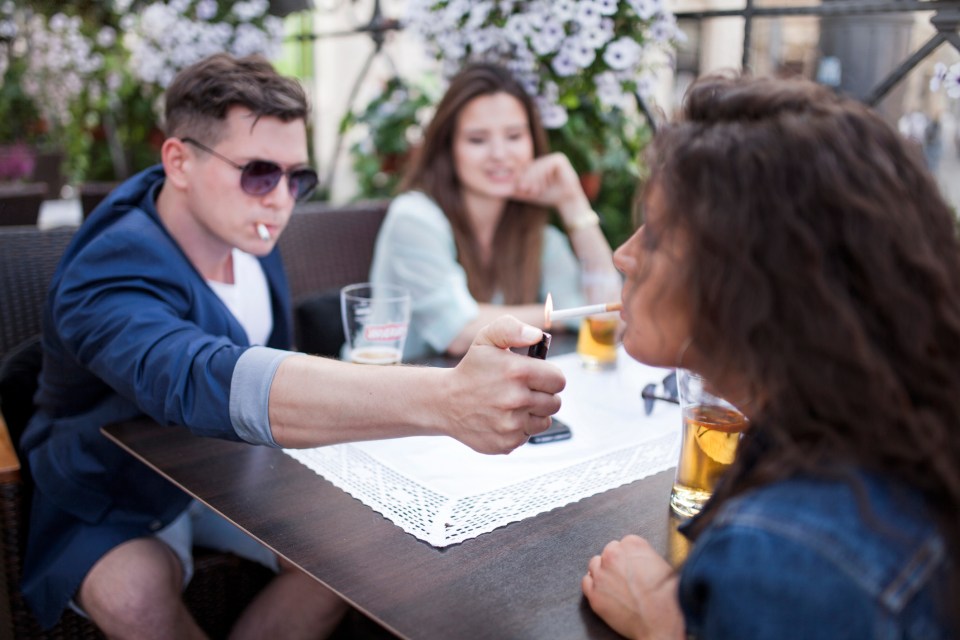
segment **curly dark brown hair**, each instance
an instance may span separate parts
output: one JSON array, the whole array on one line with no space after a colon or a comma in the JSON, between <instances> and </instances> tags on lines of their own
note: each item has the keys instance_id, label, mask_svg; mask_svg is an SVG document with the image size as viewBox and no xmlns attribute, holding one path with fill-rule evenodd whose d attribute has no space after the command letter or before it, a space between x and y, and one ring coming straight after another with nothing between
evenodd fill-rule
<instances>
[{"instance_id":1,"label":"curly dark brown hair","mask_svg":"<svg viewBox=\"0 0 960 640\"><path fill-rule=\"evenodd\" d=\"M687 95L681 118L658 133L650 154L652 166L647 194L654 185L661 195L667 224L680 229L689 244L688 290L692 299L692 341L717 373L736 371L760 405L740 451L765 448L761 456L740 455L715 495L714 506L744 491L801 473L835 477L851 467L882 473L918 490L937 519L952 556L953 604L960 584L960 296L960 248L954 216L920 157L880 116L863 105L808 81L712 77L695 82ZM711 507L696 528L703 529L716 509Z\"/></svg>"}]
</instances>

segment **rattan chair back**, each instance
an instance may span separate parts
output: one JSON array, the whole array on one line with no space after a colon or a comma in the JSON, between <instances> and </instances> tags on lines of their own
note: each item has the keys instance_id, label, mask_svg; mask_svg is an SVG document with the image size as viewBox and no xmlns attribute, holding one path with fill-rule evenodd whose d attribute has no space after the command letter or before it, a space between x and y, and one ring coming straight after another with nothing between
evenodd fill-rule
<instances>
[{"instance_id":1,"label":"rattan chair back","mask_svg":"<svg viewBox=\"0 0 960 640\"><path fill-rule=\"evenodd\" d=\"M377 234L387 209L388 201L367 201L332 207L326 204L310 203L297 208L279 241L280 250L285 265L294 302L310 294L341 287L347 284L367 281Z\"/></svg>"},{"instance_id":2,"label":"rattan chair back","mask_svg":"<svg viewBox=\"0 0 960 640\"><path fill-rule=\"evenodd\" d=\"M26 226L26 227L0 227L0 360L11 350L26 340L40 333L42 310L50 282L60 258L76 229L72 227L63 227L47 230Z\"/></svg>"},{"instance_id":3,"label":"rattan chair back","mask_svg":"<svg viewBox=\"0 0 960 640\"><path fill-rule=\"evenodd\" d=\"M47 195L47 185L43 183L24 183L22 184L6 184L0 185L0 226L37 225L40 209L43 201Z\"/></svg>"}]
</instances>

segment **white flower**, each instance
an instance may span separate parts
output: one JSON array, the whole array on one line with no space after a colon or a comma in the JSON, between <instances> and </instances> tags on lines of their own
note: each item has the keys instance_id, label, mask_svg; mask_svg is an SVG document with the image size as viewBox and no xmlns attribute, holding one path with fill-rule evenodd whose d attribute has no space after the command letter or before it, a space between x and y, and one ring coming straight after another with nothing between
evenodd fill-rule
<instances>
[{"instance_id":1,"label":"white flower","mask_svg":"<svg viewBox=\"0 0 960 640\"><path fill-rule=\"evenodd\" d=\"M62 13L56 13L49 19L49 29L56 33L60 33L66 30L68 27L69 22L67 16Z\"/></svg>"},{"instance_id":2,"label":"white flower","mask_svg":"<svg viewBox=\"0 0 960 640\"><path fill-rule=\"evenodd\" d=\"M606 29L602 26L591 27L580 31L578 35L579 39L584 45L589 46L594 49L599 49L613 38L614 34L612 27L610 29Z\"/></svg>"},{"instance_id":3,"label":"white flower","mask_svg":"<svg viewBox=\"0 0 960 640\"><path fill-rule=\"evenodd\" d=\"M176 15L171 11L169 7L162 3L152 3L145 8L141 15L138 27L142 35L151 39L158 39L163 37L173 25L176 19Z\"/></svg>"},{"instance_id":4,"label":"white flower","mask_svg":"<svg viewBox=\"0 0 960 640\"><path fill-rule=\"evenodd\" d=\"M96 38L97 45L102 48L107 49L111 47L115 44L117 37L116 31L112 27L104 26L98 32Z\"/></svg>"},{"instance_id":5,"label":"white flower","mask_svg":"<svg viewBox=\"0 0 960 640\"><path fill-rule=\"evenodd\" d=\"M567 40L562 47L559 55L566 55L578 68L585 68L592 64L596 57L596 49L588 44L584 44L579 38L574 37Z\"/></svg>"},{"instance_id":6,"label":"white flower","mask_svg":"<svg viewBox=\"0 0 960 640\"><path fill-rule=\"evenodd\" d=\"M946 89L946 93L950 98L955 99L960 98L960 63L954 63L948 70L943 81L943 85Z\"/></svg>"},{"instance_id":7,"label":"white flower","mask_svg":"<svg viewBox=\"0 0 960 640\"><path fill-rule=\"evenodd\" d=\"M508 18L504 28L504 33L509 41L519 44L525 42L526 38L533 34L533 29L527 16L523 14L513 14Z\"/></svg>"},{"instance_id":8,"label":"white flower","mask_svg":"<svg viewBox=\"0 0 960 640\"><path fill-rule=\"evenodd\" d=\"M603 15L608 16L615 15L618 8L619 0L595 0L595 3L599 12Z\"/></svg>"},{"instance_id":9,"label":"white flower","mask_svg":"<svg viewBox=\"0 0 960 640\"><path fill-rule=\"evenodd\" d=\"M250 22L263 16L269 7L268 0L249 0L245 2L238 2L234 4L231 10L234 15L242 22Z\"/></svg>"},{"instance_id":10,"label":"white flower","mask_svg":"<svg viewBox=\"0 0 960 640\"><path fill-rule=\"evenodd\" d=\"M574 75L579 71L579 67L573 59L565 52L561 51L556 55L551 64L554 71L559 77L566 77Z\"/></svg>"},{"instance_id":11,"label":"white flower","mask_svg":"<svg viewBox=\"0 0 960 640\"><path fill-rule=\"evenodd\" d=\"M937 62L934 67L933 75L931 77L929 86L931 92L937 92L941 87L948 74L948 68L943 62Z\"/></svg>"},{"instance_id":12,"label":"white flower","mask_svg":"<svg viewBox=\"0 0 960 640\"><path fill-rule=\"evenodd\" d=\"M591 0L582 0L577 6L576 20L582 27L599 26L601 20L604 14L602 14L598 3Z\"/></svg>"},{"instance_id":13,"label":"white flower","mask_svg":"<svg viewBox=\"0 0 960 640\"><path fill-rule=\"evenodd\" d=\"M118 72L113 72L107 75L106 84L107 89L111 92L115 92L121 87L123 80L122 76Z\"/></svg>"},{"instance_id":14,"label":"white flower","mask_svg":"<svg viewBox=\"0 0 960 640\"><path fill-rule=\"evenodd\" d=\"M469 16L463 27L466 30L474 30L483 27L493 7L492 1L482 1L474 5L470 10Z\"/></svg>"},{"instance_id":15,"label":"white flower","mask_svg":"<svg viewBox=\"0 0 960 640\"><path fill-rule=\"evenodd\" d=\"M559 88L555 82L549 80L543 83L541 95L542 99L548 102L557 102L559 99Z\"/></svg>"},{"instance_id":16,"label":"white flower","mask_svg":"<svg viewBox=\"0 0 960 640\"><path fill-rule=\"evenodd\" d=\"M636 13L639 18L643 20L649 20L656 14L662 11L662 0L627 0Z\"/></svg>"},{"instance_id":17,"label":"white flower","mask_svg":"<svg viewBox=\"0 0 960 640\"><path fill-rule=\"evenodd\" d=\"M525 92L526 92L530 95L537 95L540 79L536 74L523 74L518 74L518 79ZM514 69L510 67L510 63L508 61L508 67L512 72Z\"/></svg>"},{"instance_id":18,"label":"white flower","mask_svg":"<svg viewBox=\"0 0 960 640\"><path fill-rule=\"evenodd\" d=\"M217 0L182 0L166 3L161 0L155 0L147 5L135 20L126 15L121 22L126 32L124 42L130 52L130 68L135 77L149 84L166 87L180 69L212 54L224 51L240 56L258 53L270 58L279 52L283 36L282 19L265 14L269 6L268 0L247 0L233 3L228 14L218 21L219 6Z\"/></svg>"},{"instance_id":19,"label":"white flower","mask_svg":"<svg viewBox=\"0 0 960 640\"><path fill-rule=\"evenodd\" d=\"M448 4L444 13L444 18L453 22L454 23L458 23L467 13L470 9L470 4L469 0L453 0Z\"/></svg>"},{"instance_id":20,"label":"white flower","mask_svg":"<svg viewBox=\"0 0 960 640\"><path fill-rule=\"evenodd\" d=\"M466 44L462 38L454 34L443 34L437 42L443 54L444 59L451 60L458 60L462 58L466 55Z\"/></svg>"},{"instance_id":21,"label":"white flower","mask_svg":"<svg viewBox=\"0 0 960 640\"><path fill-rule=\"evenodd\" d=\"M197 4L195 9L197 18L204 21L208 21L212 19L216 16L218 8L217 0L200 0Z\"/></svg>"},{"instance_id":22,"label":"white flower","mask_svg":"<svg viewBox=\"0 0 960 640\"><path fill-rule=\"evenodd\" d=\"M573 0L557 0L550 5L549 13L556 19L562 21L567 21L573 19L576 14L577 8L577 3Z\"/></svg>"},{"instance_id":23,"label":"white flower","mask_svg":"<svg viewBox=\"0 0 960 640\"><path fill-rule=\"evenodd\" d=\"M666 43L678 37L678 34L683 34L679 30L675 18L671 15L667 16L662 16L651 25L650 30L650 39L655 43Z\"/></svg>"},{"instance_id":24,"label":"white flower","mask_svg":"<svg viewBox=\"0 0 960 640\"><path fill-rule=\"evenodd\" d=\"M565 38L565 34L562 23L554 20L548 20L543 25L531 38L531 45L536 54L542 56L557 51Z\"/></svg>"},{"instance_id":25,"label":"white flower","mask_svg":"<svg viewBox=\"0 0 960 640\"><path fill-rule=\"evenodd\" d=\"M625 69L633 66L639 61L641 50L640 46L634 39L627 37L622 37L607 45L603 55L603 59L609 67L616 70Z\"/></svg>"},{"instance_id":26,"label":"white flower","mask_svg":"<svg viewBox=\"0 0 960 640\"><path fill-rule=\"evenodd\" d=\"M467 42L469 46L474 54L481 54L497 45L497 38L495 30L489 29L484 29L472 33L467 36Z\"/></svg>"},{"instance_id":27,"label":"white flower","mask_svg":"<svg viewBox=\"0 0 960 640\"><path fill-rule=\"evenodd\" d=\"M654 93L656 85L656 78L651 74L645 72L636 78L636 95L643 100L649 99Z\"/></svg>"},{"instance_id":28,"label":"white flower","mask_svg":"<svg viewBox=\"0 0 960 640\"><path fill-rule=\"evenodd\" d=\"M607 71L597 75L595 79L595 83L597 90L597 96L601 103L609 107L622 107L626 106L627 98L627 94L623 91L621 83L614 73Z\"/></svg>"},{"instance_id":29,"label":"white flower","mask_svg":"<svg viewBox=\"0 0 960 640\"><path fill-rule=\"evenodd\" d=\"M568 115L565 109L561 106L555 103L549 103L538 101L538 108L540 112L541 122L546 129L557 129L563 127L566 123L568 119Z\"/></svg>"},{"instance_id":30,"label":"white flower","mask_svg":"<svg viewBox=\"0 0 960 640\"><path fill-rule=\"evenodd\" d=\"M647 72L645 47L670 50L681 36L672 14L664 8L663 0L472 0L408 0L407 25L423 38L426 50L440 60L443 76L449 78L471 60L490 60L504 65L537 102L546 126L562 126L569 117L563 105L572 98L593 101L605 108L630 106L641 75ZM669 56L650 56L651 64L662 65ZM584 86L591 88L588 95L583 95Z\"/></svg>"}]
</instances>

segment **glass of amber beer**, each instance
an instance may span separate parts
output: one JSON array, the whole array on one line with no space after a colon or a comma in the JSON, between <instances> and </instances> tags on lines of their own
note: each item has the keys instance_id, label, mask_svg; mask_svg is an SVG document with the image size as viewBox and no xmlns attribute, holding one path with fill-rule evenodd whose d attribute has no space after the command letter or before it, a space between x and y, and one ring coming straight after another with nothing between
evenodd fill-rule
<instances>
[{"instance_id":1,"label":"glass of amber beer","mask_svg":"<svg viewBox=\"0 0 960 640\"><path fill-rule=\"evenodd\" d=\"M748 419L729 402L711 393L706 389L703 378L687 370L679 369L677 373L683 426L680 455L670 499L671 509L680 516L689 517L697 514L710 497L719 478L733 462L741 435L748 426Z\"/></svg>"},{"instance_id":2,"label":"glass of amber beer","mask_svg":"<svg viewBox=\"0 0 960 640\"><path fill-rule=\"evenodd\" d=\"M341 289L341 311L346 343L346 356L350 361L361 364L376 364L387 365L400 363L410 320L411 300L409 292L402 287L388 284L360 283L347 286Z\"/></svg>"},{"instance_id":3,"label":"glass of amber beer","mask_svg":"<svg viewBox=\"0 0 960 640\"><path fill-rule=\"evenodd\" d=\"M612 368L616 365L619 318L616 311L583 317L578 334L577 351L585 368L589 370L599 370ZM585 265L581 278L583 291L587 304L597 304L619 300L621 283L618 272L610 270L597 270Z\"/></svg>"}]
</instances>

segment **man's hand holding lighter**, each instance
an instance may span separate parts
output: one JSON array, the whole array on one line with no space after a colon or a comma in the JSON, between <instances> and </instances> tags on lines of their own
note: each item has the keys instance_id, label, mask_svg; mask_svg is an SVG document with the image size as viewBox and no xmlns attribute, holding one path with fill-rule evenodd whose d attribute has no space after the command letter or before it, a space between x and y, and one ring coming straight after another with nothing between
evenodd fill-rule
<instances>
[{"instance_id":1,"label":"man's hand holding lighter","mask_svg":"<svg viewBox=\"0 0 960 640\"><path fill-rule=\"evenodd\" d=\"M506 453L525 443L529 436L544 431L550 426L551 416L561 408L558 393L565 387L565 378L557 367L544 361L512 352L509 348L525 348L542 341L543 331L509 316L502 316L479 332L472 345L456 368L449 370L446 417L450 420L446 433L482 453Z\"/></svg>"}]
</instances>

